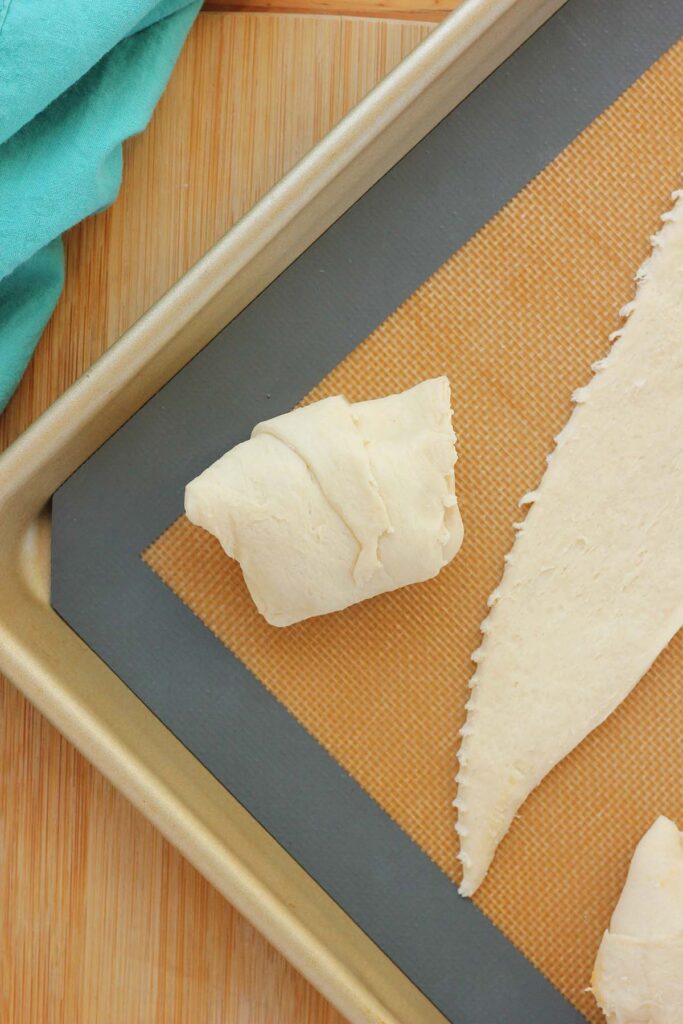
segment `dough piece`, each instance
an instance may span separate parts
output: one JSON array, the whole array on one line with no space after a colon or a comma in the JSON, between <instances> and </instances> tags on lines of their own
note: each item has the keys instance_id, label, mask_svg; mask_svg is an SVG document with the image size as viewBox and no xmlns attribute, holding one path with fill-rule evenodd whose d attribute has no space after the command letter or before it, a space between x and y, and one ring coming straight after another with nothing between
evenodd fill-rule
<instances>
[{"instance_id":1,"label":"dough piece","mask_svg":"<svg viewBox=\"0 0 683 1024\"><path fill-rule=\"evenodd\" d=\"M352 405L338 395L256 425L250 440L233 448L186 487L185 502L187 518L216 536L229 556L239 561L256 607L271 625L285 626L315 615L336 611L378 594L433 577L453 558L462 543L463 529L455 494L454 465L456 460L449 381L444 377L424 382L402 394Z\"/></svg>"},{"instance_id":2,"label":"dough piece","mask_svg":"<svg viewBox=\"0 0 683 1024\"><path fill-rule=\"evenodd\" d=\"M683 1020L683 836L669 819L660 816L637 845L625 885L597 954L591 985L595 998L606 1015L608 1024L680 1024Z\"/></svg>"},{"instance_id":3,"label":"dough piece","mask_svg":"<svg viewBox=\"0 0 683 1024\"><path fill-rule=\"evenodd\" d=\"M460 749L457 800L463 895L472 895L484 878L496 849L524 800L545 775L622 702L683 623L683 202L678 200L653 244L653 253L638 273L636 297L621 313L628 318L607 358L596 364L592 381L573 395L577 405L559 437L538 491L521 500L532 507L507 558L502 583L489 599L490 613L482 625L483 643L473 656L476 665Z\"/></svg>"}]
</instances>

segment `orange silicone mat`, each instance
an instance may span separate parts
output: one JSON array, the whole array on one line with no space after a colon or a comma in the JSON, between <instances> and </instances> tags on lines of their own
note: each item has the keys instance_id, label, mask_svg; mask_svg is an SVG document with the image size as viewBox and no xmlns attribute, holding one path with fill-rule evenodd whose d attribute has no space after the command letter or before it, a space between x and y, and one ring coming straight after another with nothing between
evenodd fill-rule
<instances>
[{"instance_id":1,"label":"orange silicone mat","mask_svg":"<svg viewBox=\"0 0 683 1024\"><path fill-rule=\"evenodd\" d=\"M459 454L457 484L466 532L462 552L436 579L282 631L266 625L246 593L238 565L225 557L215 539L181 518L143 554L146 561L455 883L458 878L453 802L458 732L487 596L500 579L504 555L511 545L518 498L538 483L554 438L571 412L570 393L589 379L591 363L608 352L608 334L618 326L618 309L633 296L633 278L683 170L683 40L665 55L327 377L306 400L343 392L352 402L401 390L425 378L445 373L451 378ZM523 808L475 899L479 906L590 1020L602 1020L587 989L599 940L621 887L635 843L659 812L683 819L683 645L679 635L627 701L542 783Z\"/></svg>"}]
</instances>

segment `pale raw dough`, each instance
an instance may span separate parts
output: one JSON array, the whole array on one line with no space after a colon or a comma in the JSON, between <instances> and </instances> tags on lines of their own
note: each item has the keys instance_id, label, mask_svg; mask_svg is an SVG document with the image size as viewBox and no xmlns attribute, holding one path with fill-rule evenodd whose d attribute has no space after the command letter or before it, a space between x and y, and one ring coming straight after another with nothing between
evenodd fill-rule
<instances>
[{"instance_id":1,"label":"pale raw dough","mask_svg":"<svg viewBox=\"0 0 683 1024\"><path fill-rule=\"evenodd\" d=\"M217 536L227 554L240 562L249 591L259 611L272 625L285 626L307 618L342 609L358 601L435 576L457 553L464 533L455 494L454 465L456 460L449 381L443 377L423 382L405 393L351 405L341 395L326 399L256 425L250 440L232 449L187 486L184 501L188 519Z\"/></svg>"},{"instance_id":2,"label":"pale raw dough","mask_svg":"<svg viewBox=\"0 0 683 1024\"><path fill-rule=\"evenodd\" d=\"M640 841L634 854L625 885L597 954L591 985L596 1000L605 1013L609 1024L681 1024L683 1020L683 836L669 819L660 816Z\"/></svg>"},{"instance_id":3,"label":"pale raw dough","mask_svg":"<svg viewBox=\"0 0 683 1024\"><path fill-rule=\"evenodd\" d=\"M652 255L638 274L636 298L623 312L628 318L607 358L597 365L590 384L575 394L576 408L560 436L538 491L521 500L532 507L507 558L502 583L489 599L490 614L482 625L483 643L472 659L477 662L459 756L457 807L464 894L471 895L483 880L496 849L524 800L546 774L620 704L683 623L683 201L679 198L654 242Z\"/></svg>"}]
</instances>

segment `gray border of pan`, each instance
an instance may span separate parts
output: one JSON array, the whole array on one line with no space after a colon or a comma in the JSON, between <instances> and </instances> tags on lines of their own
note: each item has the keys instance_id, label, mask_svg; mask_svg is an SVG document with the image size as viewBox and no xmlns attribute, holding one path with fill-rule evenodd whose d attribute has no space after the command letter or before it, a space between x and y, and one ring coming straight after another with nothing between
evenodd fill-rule
<instances>
[{"instance_id":1,"label":"gray border of pan","mask_svg":"<svg viewBox=\"0 0 683 1024\"><path fill-rule=\"evenodd\" d=\"M181 513L184 484L229 447L247 437L254 422L289 409L683 34L682 0L571 0L368 192L79 469L53 499L53 607L181 741L322 886L454 1024L572 1024L583 1019L502 934L477 910L385 813L142 562L139 553Z\"/></svg>"}]
</instances>

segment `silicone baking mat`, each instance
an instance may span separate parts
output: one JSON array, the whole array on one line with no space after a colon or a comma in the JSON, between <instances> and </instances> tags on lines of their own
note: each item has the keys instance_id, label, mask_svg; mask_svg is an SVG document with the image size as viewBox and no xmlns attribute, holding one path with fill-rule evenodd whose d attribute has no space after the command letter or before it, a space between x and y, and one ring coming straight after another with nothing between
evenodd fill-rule
<instances>
[{"instance_id":1,"label":"silicone baking mat","mask_svg":"<svg viewBox=\"0 0 683 1024\"><path fill-rule=\"evenodd\" d=\"M177 733L297 856L456 1024L577 1019L527 972L526 957L590 1020L600 1020L587 987L593 959L635 842L658 812L681 819L681 637L677 638L625 704L549 776L524 807L475 902L513 944L501 946L455 891L457 868L453 810L455 753L478 627L513 537L518 498L537 483L556 435L570 414L570 393L590 377L590 363L604 355L621 306L633 296L633 277L682 171L683 41L676 43L577 136L570 122L590 112L581 91L619 90L612 68L632 60L646 27L628 3L614 6L610 25L603 8L574 0L485 84L499 123L511 118L528 169L530 152L540 173L464 243L357 347L352 333L325 356L349 354L314 386L316 362L305 371L277 345L283 321L256 322L241 351L242 381L231 375L219 384L225 405L250 371L258 380L259 400L248 389L219 429L180 402L181 392L194 408L212 370L198 358L163 393L174 422L144 410L106 446L65 487L55 501L55 605ZM179 517L183 482L249 431L255 421L295 403L341 392L354 401L395 391L442 372L451 376L459 448L457 483L467 535L460 555L437 579L283 631L266 626L252 607L237 567L209 536ZM192 668L210 670L216 671L214 698L194 689L193 697L220 724L220 697L242 695L237 680L245 679L250 700L268 690L289 724L295 720L315 742L301 763L332 772L329 788L316 796L304 772L295 780L324 833L328 815L354 836L365 851L336 849L324 866L290 793L279 824L259 800L258 785L277 786L264 761L293 774L304 747L285 751L279 725L276 748L241 704L232 704L222 725L253 729L249 780L208 750L206 718L193 730L181 707L193 687ZM143 429L149 457L147 491L114 521L80 561L81 574L66 565L92 496L114 481L130 490L133 445ZM195 446L176 443L174 515L157 508L155 537L149 517L126 543L148 575L131 587L131 575L110 568L118 530L132 529L130 514L164 493L152 464L171 431L176 440L189 432ZM419 179L420 165L398 167L398 186L435 187L437 202L452 201L462 230L464 196L448 194L450 165L442 159L436 177ZM391 275L390 235L365 283L362 262L345 275L356 305L369 306L368 290L379 275ZM450 231L422 236L413 224L407 252L419 269L445 245ZM177 681L160 652L177 630L195 659L179 656L187 677ZM487 184L481 152L455 147L460 162L470 163L471 188ZM357 330L363 318L324 308L317 321ZM164 604L147 566L187 618L147 612ZM423 149L422 172L439 154L438 128L407 160ZM296 308L294 327L310 340L304 359L317 345L304 309ZM594 66L601 28L608 29L616 53ZM563 124L564 139L539 122L538 103ZM131 638L135 617L147 624L145 657ZM373 908L383 919L384 935L368 906L368 886L389 901ZM466 946L484 956L484 972L473 973ZM331 263L337 270L351 249L336 245ZM417 888L416 904L400 874L404 864ZM128 616L108 616L116 600L128 602ZM479 132L497 132L478 110ZM352 905L353 876L365 899ZM529 77L535 55L541 91ZM482 100L481 89L455 112ZM683 29L671 18L671 42ZM241 677L230 652L249 670ZM321 252L310 266L327 269ZM268 363L279 359L272 381ZM268 291L251 308L268 303Z\"/></svg>"},{"instance_id":2,"label":"silicone baking mat","mask_svg":"<svg viewBox=\"0 0 683 1024\"><path fill-rule=\"evenodd\" d=\"M456 429L460 438L457 483L467 535L461 554L434 580L282 631L268 627L249 598L237 563L227 559L217 541L182 517L145 552L144 559L453 880L457 880L453 818L455 746L472 671L469 655L478 645L478 624L486 615L486 597L498 581L519 512L515 501L537 484L556 436L569 415L571 391L591 378L591 363L607 354L609 333L618 326L618 309L633 296L633 277L682 172L681 101L683 94L683 41L679 42L309 394L311 400L342 392L354 402L401 390L425 378L447 373L453 384ZM627 702L547 779L527 803L475 901L590 1019L600 1019L586 990L596 950L623 881L623 869L636 843L659 812L681 820L683 748L683 637L679 635Z\"/></svg>"}]
</instances>

